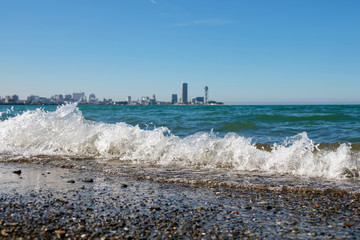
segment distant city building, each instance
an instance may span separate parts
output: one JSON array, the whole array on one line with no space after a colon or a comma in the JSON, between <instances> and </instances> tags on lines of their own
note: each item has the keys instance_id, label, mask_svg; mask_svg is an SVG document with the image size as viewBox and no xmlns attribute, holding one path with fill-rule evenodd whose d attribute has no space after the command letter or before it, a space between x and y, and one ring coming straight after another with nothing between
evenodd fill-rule
<instances>
[{"instance_id":1,"label":"distant city building","mask_svg":"<svg viewBox=\"0 0 360 240\"><path fill-rule=\"evenodd\" d=\"M61 103L64 99L63 95L61 94L57 95L55 95L55 99L58 101L61 101Z\"/></svg>"},{"instance_id":2,"label":"distant city building","mask_svg":"<svg viewBox=\"0 0 360 240\"><path fill-rule=\"evenodd\" d=\"M204 103L206 106L208 103L208 86L205 86L204 91L205 89Z\"/></svg>"},{"instance_id":3,"label":"distant city building","mask_svg":"<svg viewBox=\"0 0 360 240\"><path fill-rule=\"evenodd\" d=\"M178 99L177 94L172 94L171 102L172 104L176 104L178 101Z\"/></svg>"},{"instance_id":4,"label":"distant city building","mask_svg":"<svg viewBox=\"0 0 360 240\"><path fill-rule=\"evenodd\" d=\"M204 97L195 97L191 99L191 103L194 104L204 104Z\"/></svg>"},{"instance_id":5,"label":"distant city building","mask_svg":"<svg viewBox=\"0 0 360 240\"><path fill-rule=\"evenodd\" d=\"M97 99L95 94L90 94L89 96L88 103L91 104L97 104L98 103L98 99Z\"/></svg>"},{"instance_id":6,"label":"distant city building","mask_svg":"<svg viewBox=\"0 0 360 240\"><path fill-rule=\"evenodd\" d=\"M62 94L57 94L59 95L52 96L51 99L52 102L58 104L63 104L64 102L64 98Z\"/></svg>"},{"instance_id":7,"label":"distant city building","mask_svg":"<svg viewBox=\"0 0 360 240\"><path fill-rule=\"evenodd\" d=\"M72 96L69 94L65 95L64 101L65 100L67 102L71 102L72 100Z\"/></svg>"},{"instance_id":8,"label":"distant city building","mask_svg":"<svg viewBox=\"0 0 360 240\"><path fill-rule=\"evenodd\" d=\"M11 96L5 96L4 102L8 104L9 103L11 103Z\"/></svg>"},{"instance_id":9,"label":"distant city building","mask_svg":"<svg viewBox=\"0 0 360 240\"><path fill-rule=\"evenodd\" d=\"M138 101L138 104L143 105L150 105L151 103L151 99L149 97L145 96L146 97L142 97L140 101Z\"/></svg>"},{"instance_id":10,"label":"distant city building","mask_svg":"<svg viewBox=\"0 0 360 240\"><path fill-rule=\"evenodd\" d=\"M40 96L29 95L31 96L27 97L27 101L25 101L29 104L34 104L38 101L39 97Z\"/></svg>"},{"instance_id":11,"label":"distant city building","mask_svg":"<svg viewBox=\"0 0 360 240\"><path fill-rule=\"evenodd\" d=\"M11 96L5 96L5 98L1 100L2 103L9 104L19 104L21 103L19 99L19 96L17 95L13 95Z\"/></svg>"},{"instance_id":12,"label":"distant city building","mask_svg":"<svg viewBox=\"0 0 360 240\"><path fill-rule=\"evenodd\" d=\"M150 103L151 105L155 105L156 103L156 98L154 93L151 99L150 98Z\"/></svg>"},{"instance_id":13,"label":"distant city building","mask_svg":"<svg viewBox=\"0 0 360 240\"><path fill-rule=\"evenodd\" d=\"M32 95L28 96L26 101L24 100L20 100L18 95L6 96L4 98L0 97L0 104L18 104L16 105L25 104L60 104L76 102L81 105L98 105L102 104L109 105L159 105L178 104L176 103L185 104L202 104L215 105L224 104L221 102L209 101L208 92L208 88L206 85L204 88L204 97L196 97L189 100L188 91L188 83L182 83L181 90L181 95L179 98L177 94L172 94L170 102L166 101L166 102L159 101L153 93L151 98L147 97L143 97L139 100L133 101L132 100L131 96L127 96L125 101L113 101L112 99L108 99L104 98L103 101L97 99L95 94L90 94L87 99L84 92L63 95L61 94L54 95L49 98L45 97L41 97Z\"/></svg>"},{"instance_id":14,"label":"distant city building","mask_svg":"<svg viewBox=\"0 0 360 240\"><path fill-rule=\"evenodd\" d=\"M18 95L13 95L11 96L6 96L2 99L0 96L0 103L7 104L23 104L24 102L25 101L20 101Z\"/></svg>"},{"instance_id":15,"label":"distant city building","mask_svg":"<svg viewBox=\"0 0 360 240\"><path fill-rule=\"evenodd\" d=\"M19 101L19 96L17 95L13 95L11 98L12 102L14 103L18 103Z\"/></svg>"},{"instance_id":16,"label":"distant city building","mask_svg":"<svg viewBox=\"0 0 360 240\"><path fill-rule=\"evenodd\" d=\"M187 104L188 102L188 84L186 83L182 83L181 96L182 102L183 104Z\"/></svg>"},{"instance_id":17,"label":"distant city building","mask_svg":"<svg viewBox=\"0 0 360 240\"><path fill-rule=\"evenodd\" d=\"M108 105L114 105L114 103L111 98L108 99L104 98L103 100L103 104Z\"/></svg>"},{"instance_id":18,"label":"distant city building","mask_svg":"<svg viewBox=\"0 0 360 240\"><path fill-rule=\"evenodd\" d=\"M82 93L73 93L72 99L76 102L83 101L81 100L85 100L85 93L81 92Z\"/></svg>"},{"instance_id":19,"label":"distant city building","mask_svg":"<svg viewBox=\"0 0 360 240\"><path fill-rule=\"evenodd\" d=\"M37 100L36 104L50 104L51 102L52 101L48 98L44 97L39 97Z\"/></svg>"},{"instance_id":20,"label":"distant city building","mask_svg":"<svg viewBox=\"0 0 360 240\"><path fill-rule=\"evenodd\" d=\"M204 97L195 97L197 98L193 98L193 103L198 104L204 104Z\"/></svg>"}]
</instances>

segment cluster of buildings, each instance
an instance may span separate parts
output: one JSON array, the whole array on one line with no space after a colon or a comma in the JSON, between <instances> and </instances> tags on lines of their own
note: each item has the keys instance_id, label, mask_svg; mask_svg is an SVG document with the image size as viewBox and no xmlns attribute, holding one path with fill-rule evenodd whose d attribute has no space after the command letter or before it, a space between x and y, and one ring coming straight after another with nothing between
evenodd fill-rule
<instances>
[{"instance_id":1,"label":"cluster of buildings","mask_svg":"<svg viewBox=\"0 0 360 240\"><path fill-rule=\"evenodd\" d=\"M127 97L125 102L120 102L128 105L156 105L154 104L161 105L220 105L224 103L220 102L212 101L208 100L208 91L209 89L206 85L204 88L204 94L203 96L195 97L191 98L191 101L188 97L188 84L186 83L182 83L181 88L181 93L179 98L177 94L172 94L170 102L165 102L157 101L154 93L151 98L147 97L142 97L141 100L133 101L131 101L131 96Z\"/></svg>"},{"instance_id":2,"label":"cluster of buildings","mask_svg":"<svg viewBox=\"0 0 360 240\"><path fill-rule=\"evenodd\" d=\"M9 96L5 96L4 98L0 97L0 104L17 104L22 105L20 104L33 105L42 105L61 104L68 103L77 102L81 104L107 104L113 101L110 99L104 99L103 101L99 101L96 97L95 94L90 94L88 99L86 98L85 93L81 92L82 93L76 93L63 95L61 94L53 96L49 97L51 98L36 96L34 95L28 96L26 100L20 100L18 96L16 95Z\"/></svg>"},{"instance_id":3,"label":"cluster of buildings","mask_svg":"<svg viewBox=\"0 0 360 240\"><path fill-rule=\"evenodd\" d=\"M181 96L178 100L178 98L177 94L172 94L171 103L172 104L183 104L181 105L195 104L200 105L198 104L205 105L206 105L210 103L208 100L208 88L209 87L205 86L204 91L204 96L197 97L193 97L190 102L188 98L188 84L186 83L182 83L181 90ZM214 103L216 102L212 101L210 102Z\"/></svg>"},{"instance_id":4,"label":"cluster of buildings","mask_svg":"<svg viewBox=\"0 0 360 240\"><path fill-rule=\"evenodd\" d=\"M164 102L156 100L155 94L153 94L151 98L149 97L142 97L140 100L132 101L131 96L129 96L123 101L114 101L111 99L107 99L99 100L95 94L90 94L87 99L84 92L69 94L65 95L59 94L60 95L55 95L49 98L31 95L25 100L20 100L17 95L5 96L4 98L0 97L0 104L37 105L43 105L60 104L76 102L81 105L172 105L191 105L189 104L198 105L212 105L223 104L222 102L208 101L208 88L209 87L205 86L204 91L204 96L196 97L192 98L189 102L188 95L188 83L182 83L181 90L181 96L179 99L177 94L172 94L170 102Z\"/></svg>"}]
</instances>

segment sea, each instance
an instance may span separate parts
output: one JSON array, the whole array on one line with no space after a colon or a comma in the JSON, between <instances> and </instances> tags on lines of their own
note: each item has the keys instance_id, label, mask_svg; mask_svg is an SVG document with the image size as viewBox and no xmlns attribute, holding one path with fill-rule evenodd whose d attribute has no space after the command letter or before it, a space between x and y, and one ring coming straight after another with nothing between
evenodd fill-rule
<instances>
[{"instance_id":1,"label":"sea","mask_svg":"<svg viewBox=\"0 0 360 240\"><path fill-rule=\"evenodd\" d=\"M185 105L120 106L114 105L90 105L67 104L59 106L0 105L0 162L6 163L17 162L62 166L150 180L187 184L217 184L231 187L244 186L265 186L276 189L282 187L325 189L331 188L342 189L356 193L360 192L360 105Z\"/></svg>"}]
</instances>

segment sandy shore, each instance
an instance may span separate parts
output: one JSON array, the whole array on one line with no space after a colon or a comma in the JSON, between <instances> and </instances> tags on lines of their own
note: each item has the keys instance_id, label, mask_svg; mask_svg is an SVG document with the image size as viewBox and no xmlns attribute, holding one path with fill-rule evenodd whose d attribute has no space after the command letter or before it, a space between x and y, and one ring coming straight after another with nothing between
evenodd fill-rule
<instances>
[{"instance_id":1,"label":"sandy shore","mask_svg":"<svg viewBox=\"0 0 360 240\"><path fill-rule=\"evenodd\" d=\"M269 239L287 238L296 239L322 239L326 238L339 239L360 239L360 208L359 197L342 191L331 190L322 192L318 191L302 193L285 189L281 191L273 191L266 189L236 189L228 187L162 183L117 176L105 173L30 164L0 163L0 238L9 239L21 237L25 239L47 239L60 238L83 239L162 239L166 238L185 239L241 239L246 238Z\"/></svg>"}]
</instances>

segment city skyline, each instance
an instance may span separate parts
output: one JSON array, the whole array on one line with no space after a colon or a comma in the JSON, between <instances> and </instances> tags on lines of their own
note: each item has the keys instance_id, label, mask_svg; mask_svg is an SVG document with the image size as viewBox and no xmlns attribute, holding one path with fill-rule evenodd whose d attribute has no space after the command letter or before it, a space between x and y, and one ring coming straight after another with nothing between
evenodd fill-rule
<instances>
[{"instance_id":1,"label":"city skyline","mask_svg":"<svg viewBox=\"0 0 360 240\"><path fill-rule=\"evenodd\" d=\"M157 100L155 93L151 95L153 97L144 96L135 100L131 96L127 96L124 100L117 101L109 98L98 99L94 93L89 94L87 97L85 92L75 92L71 94L55 94L50 97L46 97L37 95L31 95L26 97L26 99L21 99L17 94L11 95L0 96L0 104L62 104L74 102L81 104L97 105L101 104L112 105L165 105L172 104L179 105L200 104L204 105L211 104L223 104L223 102L219 102L212 100L208 102L208 86L204 86L204 95L202 96L192 97L190 101L188 99L188 83L181 83L181 98L178 99L178 94L171 94L170 101L164 100Z\"/></svg>"},{"instance_id":2,"label":"city skyline","mask_svg":"<svg viewBox=\"0 0 360 240\"><path fill-rule=\"evenodd\" d=\"M325 0L314 1L304 0L245 1L230 0L225 2L216 0L182 1L147 0L131 1L73 1L17 0L19 1L0 1L0 30L2 34L0 41L0 95L17 94L21 99L33 94L50 97L54 91L64 93L79 92L96 93L99 98L111 98L117 101L123 100L129 95L136 99L156 93L158 99L169 100L169 90L178 89L178 84L183 81L191 83L190 96L202 96L205 84L212 87L211 98L220 100L226 103L258 103L262 104L281 103L360 103L360 56L360 17L358 13L360 2Z\"/></svg>"}]
</instances>

